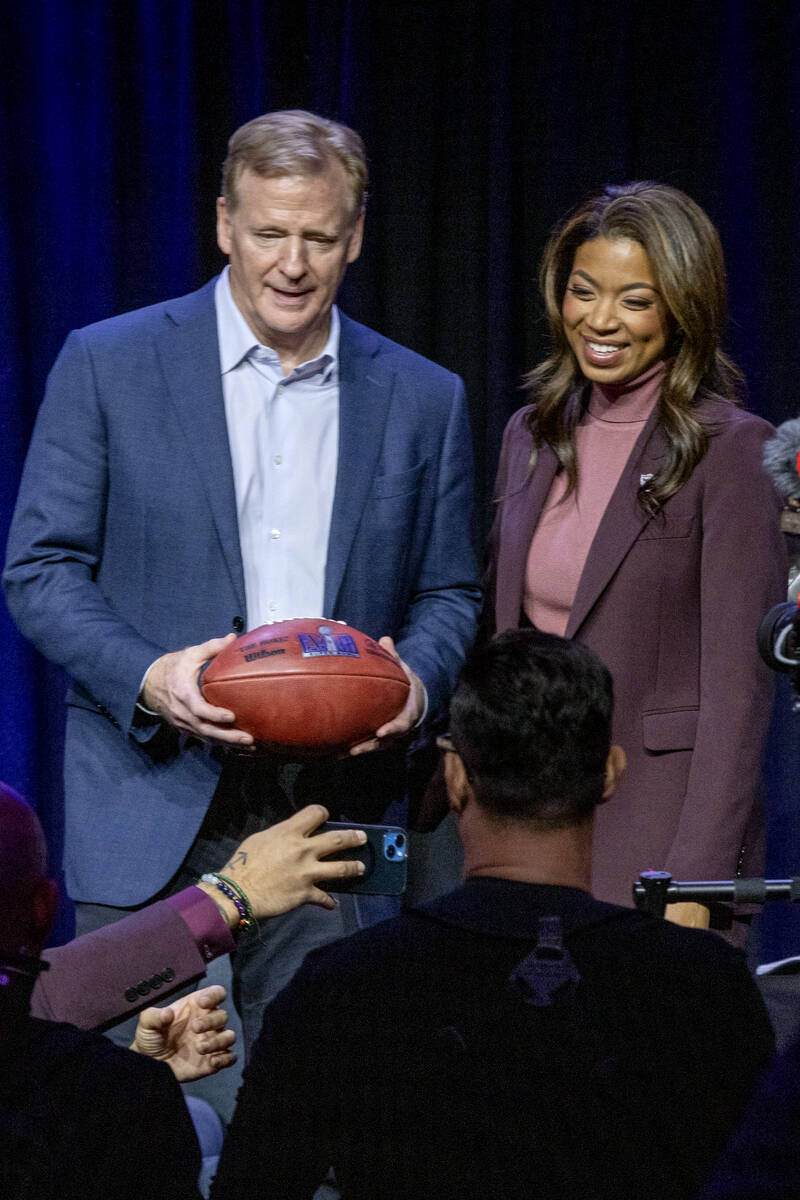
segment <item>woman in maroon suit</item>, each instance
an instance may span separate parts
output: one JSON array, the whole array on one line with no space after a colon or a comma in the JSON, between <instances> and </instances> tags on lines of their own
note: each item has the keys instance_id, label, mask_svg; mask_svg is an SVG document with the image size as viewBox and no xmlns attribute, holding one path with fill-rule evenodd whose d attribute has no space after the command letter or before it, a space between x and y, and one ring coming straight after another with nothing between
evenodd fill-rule
<instances>
[{"instance_id":1,"label":"woman in maroon suit","mask_svg":"<svg viewBox=\"0 0 800 1200\"><path fill-rule=\"evenodd\" d=\"M760 765L771 700L771 680L756 651L756 629L761 615L785 596L786 572L777 498L761 464L762 444L773 430L766 422L741 410L742 375L720 348L726 305L725 268L717 232L705 213L686 195L666 185L636 183L608 189L578 209L555 231L546 249L540 275L553 341L552 354L527 377L532 403L512 416L505 433L497 482L491 577L496 629L501 630L529 621L543 630L577 638L595 650L613 671L616 695L615 739L628 753L628 775L613 802L597 812L593 889L598 897L630 905L632 883L643 868L667 868L678 879L727 878L761 869ZM701 924L705 909L671 905L672 917Z\"/></svg>"}]
</instances>

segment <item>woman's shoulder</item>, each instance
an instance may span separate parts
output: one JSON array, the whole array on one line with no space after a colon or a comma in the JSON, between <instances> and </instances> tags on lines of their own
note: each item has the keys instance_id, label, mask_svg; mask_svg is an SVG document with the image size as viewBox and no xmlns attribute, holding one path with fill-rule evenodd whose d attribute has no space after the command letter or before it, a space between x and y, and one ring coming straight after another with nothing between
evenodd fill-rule
<instances>
[{"instance_id":1,"label":"woman's shoulder","mask_svg":"<svg viewBox=\"0 0 800 1200\"><path fill-rule=\"evenodd\" d=\"M522 407L513 413L507 422L503 433L499 464L501 472L507 470L510 463L515 462L521 455L528 462L533 448L533 437L529 418L534 406L529 404Z\"/></svg>"},{"instance_id":2,"label":"woman's shoulder","mask_svg":"<svg viewBox=\"0 0 800 1200\"><path fill-rule=\"evenodd\" d=\"M740 407L733 403L717 397L706 397L700 401L696 411L706 427L711 438L720 437L727 439L748 439L764 441L775 433L774 427L766 420L753 412Z\"/></svg>"},{"instance_id":3,"label":"woman's shoulder","mask_svg":"<svg viewBox=\"0 0 800 1200\"><path fill-rule=\"evenodd\" d=\"M768 421L754 413L720 399L709 399L702 402L698 411L708 434L708 449L700 466L705 479L737 478L741 487L759 487L768 480L763 461L765 443L774 435L774 428Z\"/></svg>"},{"instance_id":4,"label":"woman's shoulder","mask_svg":"<svg viewBox=\"0 0 800 1200\"><path fill-rule=\"evenodd\" d=\"M495 497L501 497L523 485L538 455L534 453L534 442L528 418L533 409L533 405L526 405L514 412L507 423L504 431L498 464L495 486Z\"/></svg>"},{"instance_id":5,"label":"woman's shoulder","mask_svg":"<svg viewBox=\"0 0 800 1200\"><path fill-rule=\"evenodd\" d=\"M507 421L504 433L504 440L525 436L529 439L531 438L529 416L534 412L535 404L527 404L516 410Z\"/></svg>"}]
</instances>

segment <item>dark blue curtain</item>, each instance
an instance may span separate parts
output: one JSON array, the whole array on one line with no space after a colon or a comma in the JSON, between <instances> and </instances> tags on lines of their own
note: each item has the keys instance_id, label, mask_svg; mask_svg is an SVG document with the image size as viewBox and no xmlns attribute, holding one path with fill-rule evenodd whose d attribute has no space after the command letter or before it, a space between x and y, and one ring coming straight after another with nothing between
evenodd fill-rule
<instances>
[{"instance_id":1,"label":"dark blue curtain","mask_svg":"<svg viewBox=\"0 0 800 1200\"><path fill-rule=\"evenodd\" d=\"M227 136L239 123L268 108L308 107L355 125L368 143L372 177L365 253L346 281L343 304L354 316L460 372L467 380L476 441L478 493L490 491L503 424L519 402L519 376L542 355L544 334L535 270L548 229L565 210L603 182L645 176L669 181L691 193L720 225L729 263L733 307L729 348L748 373L752 407L776 423L800 411L794 377L800 310L795 232L800 205L798 138L800 11L795 3L730 0L674 5L644 0L597 5L575 0L464 0L448 3L347 0L118 0L30 0L27 6L4 4L0 55L0 249L4 298L0 326L0 422L4 469L0 474L0 542L4 542L25 449L48 369L69 328L197 287L222 265L214 240L213 207ZM60 851L61 678L23 643L0 608L0 660L4 665L0 720L0 776L33 797L47 826L56 862ZM799 730L783 697L770 750L771 870L800 871L796 791ZM731 563L732 580L747 563Z\"/></svg>"}]
</instances>

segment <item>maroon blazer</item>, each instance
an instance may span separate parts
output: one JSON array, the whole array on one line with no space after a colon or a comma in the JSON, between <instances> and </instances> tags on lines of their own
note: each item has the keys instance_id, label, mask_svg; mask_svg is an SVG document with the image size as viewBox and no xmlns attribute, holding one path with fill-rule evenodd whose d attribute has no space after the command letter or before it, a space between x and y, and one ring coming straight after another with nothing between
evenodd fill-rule
<instances>
[{"instance_id":1,"label":"maroon blazer","mask_svg":"<svg viewBox=\"0 0 800 1200\"><path fill-rule=\"evenodd\" d=\"M604 514L584 566L566 632L592 648L611 669L615 688L614 738L628 754L628 772L614 797L597 811L592 891L601 899L630 905L632 884L644 868L666 868L679 880L725 878L763 870L763 838L760 799L761 758L771 709L772 678L756 651L756 631L762 614L786 597L787 565L779 518L780 501L762 466L762 445L774 430L766 421L720 401L705 401L698 409L710 430L709 450L687 481L655 518L648 518L637 499L641 476L656 473L666 444L654 411L639 437ZM528 408L517 411L506 427L498 474L490 576L498 632L519 624L528 549L558 466L551 448L543 446L531 471L532 439L523 422Z\"/></svg>"},{"instance_id":2,"label":"maroon blazer","mask_svg":"<svg viewBox=\"0 0 800 1200\"><path fill-rule=\"evenodd\" d=\"M38 978L31 998L31 1016L67 1023L86 1029L103 1029L121 1021L151 1004L159 1004L176 990L202 977L210 960L235 948L233 938L202 891L196 892L194 931L169 901L159 901L58 948L46 950L42 956L50 965ZM205 899L207 907L199 908Z\"/></svg>"}]
</instances>

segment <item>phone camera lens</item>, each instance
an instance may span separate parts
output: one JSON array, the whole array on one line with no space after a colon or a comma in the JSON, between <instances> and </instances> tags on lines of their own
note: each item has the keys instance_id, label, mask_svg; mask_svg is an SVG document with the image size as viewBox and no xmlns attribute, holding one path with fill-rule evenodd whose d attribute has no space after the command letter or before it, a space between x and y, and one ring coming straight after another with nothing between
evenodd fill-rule
<instances>
[{"instance_id":1,"label":"phone camera lens","mask_svg":"<svg viewBox=\"0 0 800 1200\"><path fill-rule=\"evenodd\" d=\"M396 844L398 848L402 848L405 843L405 838L403 834L396 834Z\"/></svg>"},{"instance_id":2,"label":"phone camera lens","mask_svg":"<svg viewBox=\"0 0 800 1200\"><path fill-rule=\"evenodd\" d=\"M396 851L394 845L389 844L386 848L386 854L387 858L392 859L395 855Z\"/></svg>"}]
</instances>

